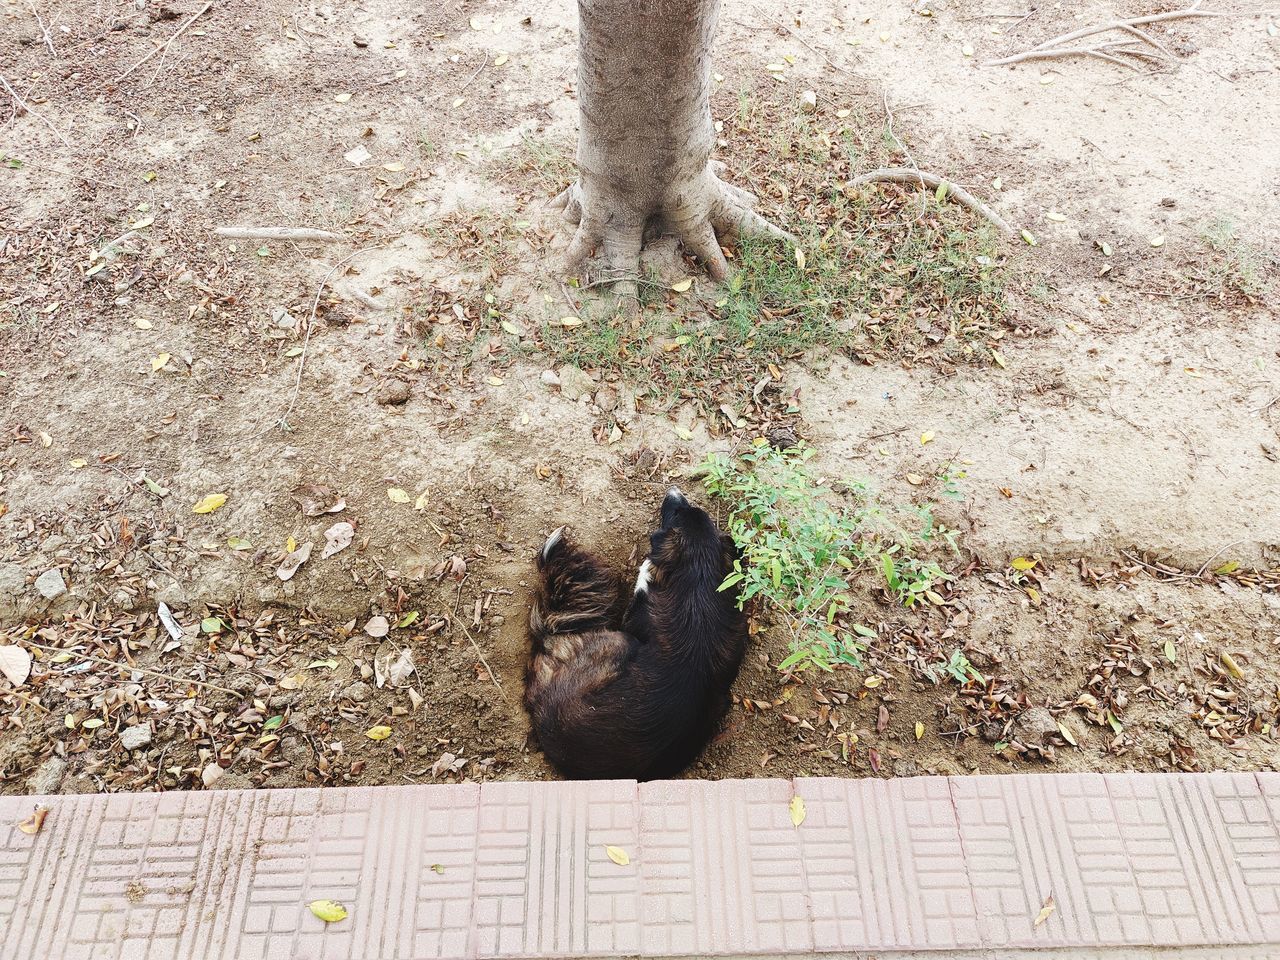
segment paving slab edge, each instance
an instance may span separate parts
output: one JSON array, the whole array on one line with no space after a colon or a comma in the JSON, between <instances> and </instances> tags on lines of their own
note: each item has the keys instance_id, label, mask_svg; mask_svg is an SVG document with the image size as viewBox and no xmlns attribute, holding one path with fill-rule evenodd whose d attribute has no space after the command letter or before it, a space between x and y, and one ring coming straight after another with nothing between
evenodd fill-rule
<instances>
[{"instance_id":1,"label":"paving slab edge","mask_svg":"<svg viewBox=\"0 0 1280 960\"><path fill-rule=\"evenodd\" d=\"M651 957L922 956L969 958L1040 956L1280 956L1280 774L1042 774L955 778L540 782L0 798L0 960L160 960L231 958L238 960L427 960L437 958L621 956ZM344 902L349 919L326 927L306 906L322 897ZM41 833L29 837L15 827L39 803L52 809ZM804 799L804 820L793 825L791 800ZM608 847L626 851L627 864L613 862Z\"/></svg>"}]
</instances>

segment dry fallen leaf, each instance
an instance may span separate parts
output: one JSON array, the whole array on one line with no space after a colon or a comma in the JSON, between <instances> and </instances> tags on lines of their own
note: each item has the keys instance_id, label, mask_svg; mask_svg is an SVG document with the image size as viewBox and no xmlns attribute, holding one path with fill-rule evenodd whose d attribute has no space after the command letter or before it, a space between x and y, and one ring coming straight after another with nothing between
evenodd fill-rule
<instances>
[{"instance_id":1,"label":"dry fallen leaf","mask_svg":"<svg viewBox=\"0 0 1280 960\"><path fill-rule=\"evenodd\" d=\"M387 488L387 495L392 502L399 503L409 503L412 499L406 491L400 488Z\"/></svg>"},{"instance_id":2,"label":"dry fallen leaf","mask_svg":"<svg viewBox=\"0 0 1280 960\"><path fill-rule=\"evenodd\" d=\"M925 726L922 722L916 721L914 729L916 740L920 740L923 736L925 732Z\"/></svg>"},{"instance_id":3,"label":"dry fallen leaf","mask_svg":"<svg viewBox=\"0 0 1280 960\"><path fill-rule=\"evenodd\" d=\"M151 364L152 372L157 372L166 366L170 359L170 354L166 353L162 353L152 359Z\"/></svg>"},{"instance_id":4,"label":"dry fallen leaf","mask_svg":"<svg viewBox=\"0 0 1280 960\"><path fill-rule=\"evenodd\" d=\"M23 648L12 645L0 646L0 672L16 687L21 686L29 678L32 661L32 657L29 652Z\"/></svg>"},{"instance_id":5,"label":"dry fallen leaf","mask_svg":"<svg viewBox=\"0 0 1280 960\"><path fill-rule=\"evenodd\" d=\"M386 617L380 616L374 616L365 624L364 631L368 636L378 639L387 636L390 629L389 623Z\"/></svg>"},{"instance_id":6,"label":"dry fallen leaf","mask_svg":"<svg viewBox=\"0 0 1280 960\"><path fill-rule=\"evenodd\" d=\"M683 292L687 291L691 288L693 281L693 277L688 277L676 282L671 285L671 290L675 292Z\"/></svg>"},{"instance_id":7,"label":"dry fallen leaf","mask_svg":"<svg viewBox=\"0 0 1280 960\"><path fill-rule=\"evenodd\" d=\"M371 740L380 741L388 739L392 734L392 729L387 726L374 726L365 731L365 736Z\"/></svg>"},{"instance_id":8,"label":"dry fallen leaf","mask_svg":"<svg viewBox=\"0 0 1280 960\"><path fill-rule=\"evenodd\" d=\"M289 553L276 571L278 578L282 581L287 581L292 578L297 571L309 558L313 548L313 542L308 541Z\"/></svg>"},{"instance_id":9,"label":"dry fallen leaf","mask_svg":"<svg viewBox=\"0 0 1280 960\"><path fill-rule=\"evenodd\" d=\"M295 674L284 677L280 681L278 686L282 689L291 691L301 689L305 684L305 677L301 674Z\"/></svg>"},{"instance_id":10,"label":"dry fallen leaf","mask_svg":"<svg viewBox=\"0 0 1280 960\"><path fill-rule=\"evenodd\" d=\"M318 918L327 923L334 923L344 919L349 915L346 909L341 903L331 900L314 900L309 905L311 912Z\"/></svg>"},{"instance_id":11,"label":"dry fallen leaf","mask_svg":"<svg viewBox=\"0 0 1280 960\"><path fill-rule=\"evenodd\" d=\"M345 500L328 487L314 484L302 484L294 489L291 495L299 505L304 515L310 517L320 516L324 514L341 512L346 507Z\"/></svg>"},{"instance_id":12,"label":"dry fallen leaf","mask_svg":"<svg viewBox=\"0 0 1280 960\"><path fill-rule=\"evenodd\" d=\"M321 559L326 559L340 552L352 543L354 535L354 528L351 523L343 521L335 524L324 532L326 542L321 555Z\"/></svg>"},{"instance_id":13,"label":"dry fallen leaf","mask_svg":"<svg viewBox=\"0 0 1280 960\"><path fill-rule=\"evenodd\" d=\"M627 866L630 862L630 858L626 851L619 847L610 845L606 847L606 853L613 862L621 866Z\"/></svg>"},{"instance_id":14,"label":"dry fallen leaf","mask_svg":"<svg viewBox=\"0 0 1280 960\"><path fill-rule=\"evenodd\" d=\"M905 477L909 484L914 485L921 485L924 481L924 477L913 473L907 473Z\"/></svg>"},{"instance_id":15,"label":"dry fallen leaf","mask_svg":"<svg viewBox=\"0 0 1280 960\"><path fill-rule=\"evenodd\" d=\"M794 827L798 827L804 822L807 812L804 800L798 795L792 797L789 806L790 817Z\"/></svg>"},{"instance_id":16,"label":"dry fallen leaf","mask_svg":"<svg viewBox=\"0 0 1280 960\"><path fill-rule=\"evenodd\" d=\"M1037 564L1037 560L1024 557L1016 557L1011 561L1011 565L1015 570L1024 572L1033 569Z\"/></svg>"},{"instance_id":17,"label":"dry fallen leaf","mask_svg":"<svg viewBox=\"0 0 1280 960\"><path fill-rule=\"evenodd\" d=\"M197 514L209 514L223 506L227 501L227 495L222 493L207 494L193 506L193 512Z\"/></svg>"},{"instance_id":18,"label":"dry fallen leaf","mask_svg":"<svg viewBox=\"0 0 1280 960\"><path fill-rule=\"evenodd\" d=\"M50 811L48 807L38 806L31 815L17 825L18 829L25 834L30 835L35 835L40 831Z\"/></svg>"},{"instance_id":19,"label":"dry fallen leaf","mask_svg":"<svg viewBox=\"0 0 1280 960\"><path fill-rule=\"evenodd\" d=\"M1224 666L1233 677L1237 679L1243 679L1244 675L1242 670L1232 656L1228 653L1224 651L1220 653L1220 658Z\"/></svg>"},{"instance_id":20,"label":"dry fallen leaf","mask_svg":"<svg viewBox=\"0 0 1280 960\"><path fill-rule=\"evenodd\" d=\"M1046 921L1056 908L1053 896L1051 895L1046 898L1042 907L1033 923L1033 927L1039 927Z\"/></svg>"}]
</instances>

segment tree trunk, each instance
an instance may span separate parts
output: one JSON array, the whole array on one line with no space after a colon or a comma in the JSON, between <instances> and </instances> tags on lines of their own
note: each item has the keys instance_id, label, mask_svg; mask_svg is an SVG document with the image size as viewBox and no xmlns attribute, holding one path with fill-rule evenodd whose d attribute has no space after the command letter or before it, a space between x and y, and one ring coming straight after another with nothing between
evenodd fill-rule
<instances>
[{"instance_id":1,"label":"tree trunk","mask_svg":"<svg viewBox=\"0 0 1280 960\"><path fill-rule=\"evenodd\" d=\"M719 0L579 0L579 69L580 135L578 151L579 180L553 201L578 228L567 253L566 270L576 273L594 252L599 252L607 279L628 284L637 277L642 245L657 236L675 235L687 251L704 263L713 279L724 279L729 269L719 242L748 232L788 237L754 213L755 196L718 179L710 164L715 135L710 109L711 49L719 14Z\"/></svg>"}]
</instances>

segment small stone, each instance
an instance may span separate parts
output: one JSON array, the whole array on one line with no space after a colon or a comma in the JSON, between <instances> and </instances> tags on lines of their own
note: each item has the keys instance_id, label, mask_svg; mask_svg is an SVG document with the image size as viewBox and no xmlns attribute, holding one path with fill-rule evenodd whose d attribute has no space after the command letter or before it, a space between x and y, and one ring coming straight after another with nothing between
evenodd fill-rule
<instances>
[{"instance_id":1,"label":"small stone","mask_svg":"<svg viewBox=\"0 0 1280 960\"><path fill-rule=\"evenodd\" d=\"M56 792L65 774L67 767L67 762L62 758L54 756L44 761L27 780L28 791L32 794L52 794Z\"/></svg>"},{"instance_id":2,"label":"small stone","mask_svg":"<svg viewBox=\"0 0 1280 960\"><path fill-rule=\"evenodd\" d=\"M21 566L15 563L0 563L0 598L9 595L15 595L21 592L25 585L25 572Z\"/></svg>"},{"instance_id":3,"label":"small stone","mask_svg":"<svg viewBox=\"0 0 1280 960\"><path fill-rule=\"evenodd\" d=\"M816 92L812 90L806 90L801 93L800 109L802 113L809 114L817 113L817 101Z\"/></svg>"},{"instance_id":4,"label":"small stone","mask_svg":"<svg viewBox=\"0 0 1280 960\"><path fill-rule=\"evenodd\" d=\"M618 395L616 390L609 386L605 386L596 391L595 398L595 403L602 412L611 412L618 406Z\"/></svg>"},{"instance_id":5,"label":"small stone","mask_svg":"<svg viewBox=\"0 0 1280 960\"><path fill-rule=\"evenodd\" d=\"M36 590L47 600L53 600L66 592L67 588L61 572L57 569L50 569L38 577L35 582Z\"/></svg>"},{"instance_id":6,"label":"small stone","mask_svg":"<svg viewBox=\"0 0 1280 960\"><path fill-rule=\"evenodd\" d=\"M542 383L552 387L559 386L561 382L559 378L554 370L546 370L541 373L540 378Z\"/></svg>"},{"instance_id":7,"label":"small stone","mask_svg":"<svg viewBox=\"0 0 1280 960\"><path fill-rule=\"evenodd\" d=\"M1043 707L1033 707L1018 716L1015 722L1015 728L1020 739L1033 746L1044 746L1049 745L1050 737L1060 735L1057 721L1049 710Z\"/></svg>"},{"instance_id":8,"label":"small stone","mask_svg":"<svg viewBox=\"0 0 1280 960\"><path fill-rule=\"evenodd\" d=\"M372 692L372 688L366 683L359 681L352 683L342 690L341 695L344 698L356 703L362 703L368 700Z\"/></svg>"},{"instance_id":9,"label":"small stone","mask_svg":"<svg viewBox=\"0 0 1280 960\"><path fill-rule=\"evenodd\" d=\"M148 724L127 727L120 735L120 743L127 750L137 750L149 746L152 741L152 731Z\"/></svg>"},{"instance_id":10,"label":"small stone","mask_svg":"<svg viewBox=\"0 0 1280 960\"><path fill-rule=\"evenodd\" d=\"M410 399L411 391L409 384L400 380L393 380L381 387L376 396L376 401L379 405L388 406L400 406L404 404Z\"/></svg>"},{"instance_id":11,"label":"small stone","mask_svg":"<svg viewBox=\"0 0 1280 960\"><path fill-rule=\"evenodd\" d=\"M155 593L154 597L157 603L163 603L172 608L184 608L188 606L189 599L186 591L179 583L171 582Z\"/></svg>"},{"instance_id":12,"label":"small stone","mask_svg":"<svg viewBox=\"0 0 1280 960\"><path fill-rule=\"evenodd\" d=\"M216 763L208 763L201 772L201 778L203 783L206 788L212 788L217 781L222 778L226 771L221 766Z\"/></svg>"},{"instance_id":13,"label":"small stone","mask_svg":"<svg viewBox=\"0 0 1280 960\"><path fill-rule=\"evenodd\" d=\"M353 42L356 47L362 48L366 48L369 46L370 42L368 38L358 34L353 37Z\"/></svg>"},{"instance_id":14,"label":"small stone","mask_svg":"<svg viewBox=\"0 0 1280 960\"><path fill-rule=\"evenodd\" d=\"M595 389L595 383L589 375L576 366L566 365L558 371L562 395L571 400L576 400L584 396L590 397Z\"/></svg>"}]
</instances>

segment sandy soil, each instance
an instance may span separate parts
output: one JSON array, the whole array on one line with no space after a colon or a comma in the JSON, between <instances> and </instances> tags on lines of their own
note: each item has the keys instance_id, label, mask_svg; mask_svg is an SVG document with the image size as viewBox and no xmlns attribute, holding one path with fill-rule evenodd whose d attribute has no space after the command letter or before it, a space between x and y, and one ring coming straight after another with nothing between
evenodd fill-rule
<instances>
[{"instance_id":1,"label":"sandy soil","mask_svg":"<svg viewBox=\"0 0 1280 960\"><path fill-rule=\"evenodd\" d=\"M432 6L249 3L81 4L36 2L53 54L28 4L0 9L0 72L34 111L0 115L0 595L1 637L47 647L21 689L0 680L0 791L25 792L549 776L518 708L530 557L548 531L564 522L632 572L663 489L715 450L734 450L777 425L777 409L747 411L740 429L716 415L720 395L654 396L590 370L569 372L535 332L579 302L551 276L568 233L542 206L565 183L564 146L574 140L574 14L569 2ZM942 518L962 534L945 605L909 612L885 603L868 573L859 613L880 632L865 669L782 683L783 637L762 620L726 729L692 775L884 775L965 770L1280 769L1280 328L1274 279L1280 240L1280 36L1266 16L1180 21L1158 30L1178 61L1151 73L1079 58L992 68L981 63L1082 25L1155 9L1139 3L1042 10L1016 21L1001 4L807 4L784 13L727 0L719 44L716 118L730 120L743 92L789 111L813 88L823 130L893 110L895 131L919 165L970 186L1039 243L1008 249L1020 289L995 362L952 364L927 348L900 355L813 357L786 365L768 385L830 479L864 478L895 500L936 498L944 471L967 474ZM786 223L789 203L769 184L767 155L726 133L723 160ZM214 227L270 223L337 231L339 243L229 242ZM961 648L989 682L963 689L922 669ZM341 513L306 517L292 494L302 484L324 485L346 501ZM290 538L316 551L289 582L275 575ZM325 529L350 522L355 542L321 560ZM55 568L69 591L45 601L34 581ZM177 638L156 620L159 601L175 611ZM1029 579L1008 566L1014 556L1040 559ZM212 514L191 507L213 492L228 498ZM120 735L142 725L148 742L127 750ZM389 618L390 636L368 636L374 617ZM407 648L415 671L391 670Z\"/></svg>"}]
</instances>

